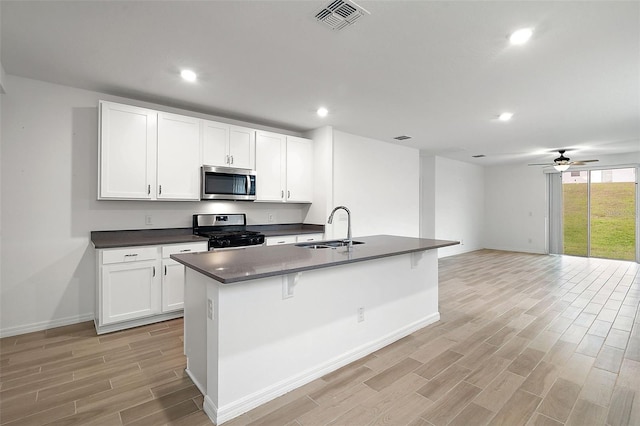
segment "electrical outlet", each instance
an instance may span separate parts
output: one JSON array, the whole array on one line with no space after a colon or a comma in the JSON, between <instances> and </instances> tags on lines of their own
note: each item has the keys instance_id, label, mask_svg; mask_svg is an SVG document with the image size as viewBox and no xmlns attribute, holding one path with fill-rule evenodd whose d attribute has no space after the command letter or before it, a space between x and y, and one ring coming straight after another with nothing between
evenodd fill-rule
<instances>
[{"instance_id":1,"label":"electrical outlet","mask_svg":"<svg viewBox=\"0 0 640 426\"><path fill-rule=\"evenodd\" d=\"M357 311L358 317L358 322L363 322L364 320L364 307L359 307Z\"/></svg>"},{"instance_id":2,"label":"electrical outlet","mask_svg":"<svg viewBox=\"0 0 640 426\"><path fill-rule=\"evenodd\" d=\"M207 314L208 318L212 320L213 318L213 303L212 299L208 299L208 310Z\"/></svg>"},{"instance_id":3,"label":"electrical outlet","mask_svg":"<svg viewBox=\"0 0 640 426\"><path fill-rule=\"evenodd\" d=\"M145 225L153 225L153 220L151 215L145 215Z\"/></svg>"},{"instance_id":4,"label":"electrical outlet","mask_svg":"<svg viewBox=\"0 0 640 426\"><path fill-rule=\"evenodd\" d=\"M268 213L267 215L267 219L269 223L273 222L274 221L274 217L272 213Z\"/></svg>"}]
</instances>

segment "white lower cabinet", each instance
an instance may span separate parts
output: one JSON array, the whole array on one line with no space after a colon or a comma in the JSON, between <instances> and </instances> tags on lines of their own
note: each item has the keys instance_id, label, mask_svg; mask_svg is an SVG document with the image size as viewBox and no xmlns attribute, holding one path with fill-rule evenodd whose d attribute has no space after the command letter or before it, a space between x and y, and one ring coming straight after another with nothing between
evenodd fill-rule
<instances>
[{"instance_id":1,"label":"white lower cabinet","mask_svg":"<svg viewBox=\"0 0 640 426\"><path fill-rule=\"evenodd\" d=\"M99 334L133 327L182 316L184 301L184 266L170 258L170 254L192 252L207 251L207 241L195 243L154 246L145 246L97 250L98 280L96 303L96 329Z\"/></svg>"},{"instance_id":2,"label":"white lower cabinet","mask_svg":"<svg viewBox=\"0 0 640 426\"><path fill-rule=\"evenodd\" d=\"M125 263L106 265L102 269L102 298L101 305L102 309L101 324L106 325L118 322L154 315L160 312L161 295L160 290L160 277L159 272L160 266L158 261L136 261Z\"/></svg>"},{"instance_id":3,"label":"white lower cabinet","mask_svg":"<svg viewBox=\"0 0 640 426\"><path fill-rule=\"evenodd\" d=\"M171 259L162 259L162 266L163 271L162 280L162 312L169 312L183 309L184 305L184 266L181 264Z\"/></svg>"},{"instance_id":4,"label":"white lower cabinet","mask_svg":"<svg viewBox=\"0 0 640 426\"><path fill-rule=\"evenodd\" d=\"M184 307L184 266L169 258L173 254L207 251L208 247L207 241L202 243L169 245L161 247L162 263L162 296L161 311L164 313L176 311L182 311Z\"/></svg>"}]
</instances>

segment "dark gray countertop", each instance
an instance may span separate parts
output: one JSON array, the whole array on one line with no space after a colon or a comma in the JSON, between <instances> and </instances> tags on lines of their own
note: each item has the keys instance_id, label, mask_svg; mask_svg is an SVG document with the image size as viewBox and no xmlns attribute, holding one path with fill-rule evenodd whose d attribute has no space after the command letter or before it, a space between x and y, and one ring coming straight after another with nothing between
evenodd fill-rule
<instances>
[{"instance_id":1,"label":"dark gray countertop","mask_svg":"<svg viewBox=\"0 0 640 426\"><path fill-rule=\"evenodd\" d=\"M91 231L91 241L96 249L139 246L197 242L209 240L207 238L194 235L192 228L168 228L164 229L123 230L105 231ZM324 233L324 225L298 224L271 224L267 225L247 225L247 229L260 232L267 236L275 236L320 233Z\"/></svg>"},{"instance_id":2,"label":"dark gray countertop","mask_svg":"<svg viewBox=\"0 0 640 426\"><path fill-rule=\"evenodd\" d=\"M246 229L263 233L267 237L276 236L309 234L324 233L324 225L302 224L272 224L268 225L248 225Z\"/></svg>"},{"instance_id":3,"label":"dark gray countertop","mask_svg":"<svg viewBox=\"0 0 640 426\"><path fill-rule=\"evenodd\" d=\"M182 243L203 242L209 241L207 238L193 235L192 228L170 228L166 229L134 230L112 231L91 231L91 241L96 249L138 246Z\"/></svg>"},{"instance_id":4,"label":"dark gray countertop","mask_svg":"<svg viewBox=\"0 0 640 426\"><path fill-rule=\"evenodd\" d=\"M346 247L339 248L311 249L298 247L293 244L274 246L258 246L240 249L187 254L172 255L171 258L194 270L222 283L227 284L305 271L421 251L430 250L460 244L456 241L427 239L382 235L362 237L353 239L364 243L353 247L353 251L347 252Z\"/></svg>"}]
</instances>

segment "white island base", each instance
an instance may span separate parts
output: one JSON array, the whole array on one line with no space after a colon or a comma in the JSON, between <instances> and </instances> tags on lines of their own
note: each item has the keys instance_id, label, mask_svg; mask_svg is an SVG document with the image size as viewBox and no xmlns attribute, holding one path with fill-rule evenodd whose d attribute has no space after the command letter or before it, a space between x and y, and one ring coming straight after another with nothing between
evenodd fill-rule
<instances>
[{"instance_id":1,"label":"white island base","mask_svg":"<svg viewBox=\"0 0 640 426\"><path fill-rule=\"evenodd\" d=\"M439 319L438 304L437 249L418 252L230 284L223 284L190 268L186 268L185 309L185 351L187 358L187 373L204 395L204 411L218 425L377 350Z\"/></svg>"}]
</instances>

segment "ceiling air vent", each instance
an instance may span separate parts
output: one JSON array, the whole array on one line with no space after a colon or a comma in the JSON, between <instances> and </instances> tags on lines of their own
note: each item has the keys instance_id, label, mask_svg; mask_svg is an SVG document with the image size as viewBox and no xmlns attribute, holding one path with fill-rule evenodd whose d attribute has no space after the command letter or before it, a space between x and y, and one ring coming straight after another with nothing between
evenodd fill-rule
<instances>
[{"instance_id":1,"label":"ceiling air vent","mask_svg":"<svg viewBox=\"0 0 640 426\"><path fill-rule=\"evenodd\" d=\"M335 0L323 7L315 14L315 18L320 22L335 30L340 30L355 23L360 18L370 13L351 0Z\"/></svg>"},{"instance_id":2,"label":"ceiling air vent","mask_svg":"<svg viewBox=\"0 0 640 426\"><path fill-rule=\"evenodd\" d=\"M402 135L400 136L394 137L393 139L400 141L411 139L413 137L406 135Z\"/></svg>"}]
</instances>

